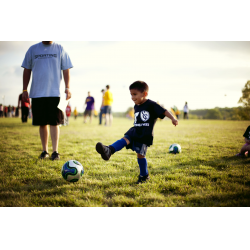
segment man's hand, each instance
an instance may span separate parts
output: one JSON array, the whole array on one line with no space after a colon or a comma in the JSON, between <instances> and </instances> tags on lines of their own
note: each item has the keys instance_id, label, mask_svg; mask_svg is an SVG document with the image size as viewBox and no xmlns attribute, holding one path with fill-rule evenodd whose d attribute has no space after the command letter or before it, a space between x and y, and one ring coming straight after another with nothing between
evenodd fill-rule
<instances>
[{"instance_id":1,"label":"man's hand","mask_svg":"<svg viewBox=\"0 0 250 250\"><path fill-rule=\"evenodd\" d=\"M22 94L22 101L25 102L29 99L29 95L27 91L24 91Z\"/></svg>"},{"instance_id":2,"label":"man's hand","mask_svg":"<svg viewBox=\"0 0 250 250\"><path fill-rule=\"evenodd\" d=\"M177 124L178 126L178 119L177 121L174 117L172 120L172 124L176 126Z\"/></svg>"},{"instance_id":3,"label":"man's hand","mask_svg":"<svg viewBox=\"0 0 250 250\"><path fill-rule=\"evenodd\" d=\"M71 97L71 93L69 89L67 89L65 90L66 96L67 94L66 100L69 100Z\"/></svg>"}]
</instances>

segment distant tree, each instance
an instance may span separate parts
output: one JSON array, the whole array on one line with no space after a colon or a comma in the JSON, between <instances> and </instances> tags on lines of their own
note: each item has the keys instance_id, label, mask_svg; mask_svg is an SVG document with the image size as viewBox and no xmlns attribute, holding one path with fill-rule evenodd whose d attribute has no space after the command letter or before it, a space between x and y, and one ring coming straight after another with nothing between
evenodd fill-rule
<instances>
[{"instance_id":1,"label":"distant tree","mask_svg":"<svg viewBox=\"0 0 250 250\"><path fill-rule=\"evenodd\" d=\"M240 115L243 115L245 119L250 119L250 81L247 81L247 82L242 90L242 96L239 100L238 103L242 103L244 108L245 108L243 112L240 112Z\"/></svg>"},{"instance_id":2,"label":"distant tree","mask_svg":"<svg viewBox=\"0 0 250 250\"><path fill-rule=\"evenodd\" d=\"M222 115L219 110L220 109L214 108L216 109L212 109L208 110L207 114L203 117L206 119L221 119L219 120L223 119Z\"/></svg>"}]
</instances>

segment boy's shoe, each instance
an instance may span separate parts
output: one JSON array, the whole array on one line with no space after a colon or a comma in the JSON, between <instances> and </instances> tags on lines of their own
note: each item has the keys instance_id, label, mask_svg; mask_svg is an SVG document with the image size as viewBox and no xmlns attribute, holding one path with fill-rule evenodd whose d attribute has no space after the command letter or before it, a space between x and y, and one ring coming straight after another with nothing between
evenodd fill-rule
<instances>
[{"instance_id":1,"label":"boy's shoe","mask_svg":"<svg viewBox=\"0 0 250 250\"><path fill-rule=\"evenodd\" d=\"M60 159L59 154L58 152L54 151L51 156L51 158L54 162L54 160L59 160Z\"/></svg>"},{"instance_id":2,"label":"boy's shoe","mask_svg":"<svg viewBox=\"0 0 250 250\"><path fill-rule=\"evenodd\" d=\"M107 161L108 160L110 159L112 153L110 148L109 147L102 144L103 143L98 142L96 145L96 150L100 155L101 153L102 158Z\"/></svg>"},{"instance_id":3,"label":"boy's shoe","mask_svg":"<svg viewBox=\"0 0 250 250\"><path fill-rule=\"evenodd\" d=\"M149 180L150 179L149 174L145 176L140 176L139 174L139 178L137 182L136 183L136 184L140 184L145 182Z\"/></svg>"},{"instance_id":4,"label":"boy's shoe","mask_svg":"<svg viewBox=\"0 0 250 250\"><path fill-rule=\"evenodd\" d=\"M48 152L44 151L43 151L39 157L41 159L49 158L49 156Z\"/></svg>"}]
</instances>

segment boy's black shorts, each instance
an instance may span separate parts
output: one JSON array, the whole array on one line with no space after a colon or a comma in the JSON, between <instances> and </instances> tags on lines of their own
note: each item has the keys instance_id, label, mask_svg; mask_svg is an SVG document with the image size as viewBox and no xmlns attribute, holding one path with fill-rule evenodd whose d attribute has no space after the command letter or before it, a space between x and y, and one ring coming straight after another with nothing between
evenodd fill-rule
<instances>
[{"instance_id":1,"label":"boy's black shorts","mask_svg":"<svg viewBox=\"0 0 250 250\"><path fill-rule=\"evenodd\" d=\"M64 115L62 111L57 107L60 101L60 97L42 97L40 98L32 98L32 110L33 120L32 124L36 126L52 125L55 126L60 124L64 124Z\"/></svg>"},{"instance_id":2,"label":"boy's black shorts","mask_svg":"<svg viewBox=\"0 0 250 250\"><path fill-rule=\"evenodd\" d=\"M124 137L128 139L130 142L131 143L126 146L126 149L130 149L143 156L146 156L146 154L148 146L145 144L143 144L139 142L132 140L129 136L125 134Z\"/></svg>"}]
</instances>

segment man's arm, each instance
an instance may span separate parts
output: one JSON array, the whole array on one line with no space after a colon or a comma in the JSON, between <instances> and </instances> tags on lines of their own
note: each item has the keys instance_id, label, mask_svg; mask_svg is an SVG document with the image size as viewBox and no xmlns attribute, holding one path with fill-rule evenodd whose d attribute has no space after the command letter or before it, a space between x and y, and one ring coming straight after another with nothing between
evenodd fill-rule
<instances>
[{"instance_id":1,"label":"man's arm","mask_svg":"<svg viewBox=\"0 0 250 250\"><path fill-rule=\"evenodd\" d=\"M178 126L178 120L175 119L171 113L166 110L164 113L165 116L172 120L172 124L176 126L177 124Z\"/></svg>"},{"instance_id":2,"label":"man's arm","mask_svg":"<svg viewBox=\"0 0 250 250\"><path fill-rule=\"evenodd\" d=\"M23 75L23 92L22 97L23 101L27 100L29 97L28 91L27 90L30 79L31 73L31 69L28 69L24 68Z\"/></svg>"},{"instance_id":3,"label":"man's arm","mask_svg":"<svg viewBox=\"0 0 250 250\"><path fill-rule=\"evenodd\" d=\"M68 101L71 97L70 86L70 69L65 69L67 70L63 70L63 74L65 83L65 92L67 95L66 101L67 99Z\"/></svg>"}]
</instances>

